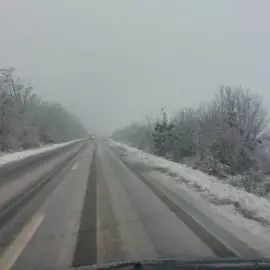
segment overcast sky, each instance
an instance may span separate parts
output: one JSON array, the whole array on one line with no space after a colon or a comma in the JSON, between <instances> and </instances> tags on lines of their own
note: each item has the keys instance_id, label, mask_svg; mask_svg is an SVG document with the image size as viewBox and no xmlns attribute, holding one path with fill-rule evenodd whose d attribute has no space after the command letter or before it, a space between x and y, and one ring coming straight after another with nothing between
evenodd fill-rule
<instances>
[{"instance_id":1,"label":"overcast sky","mask_svg":"<svg viewBox=\"0 0 270 270\"><path fill-rule=\"evenodd\" d=\"M170 111L187 106L197 106L200 102L207 101L219 87L220 84L241 85L263 95L266 107L270 107L270 15L270 1L226 0L201 1L159 0L73 0L42 0L0 0L0 68L11 66L16 67L18 75L26 80L31 79L35 91L45 99L61 102L66 107L77 114L88 128L100 132L109 132L116 128L155 112L164 107Z\"/></svg>"}]
</instances>

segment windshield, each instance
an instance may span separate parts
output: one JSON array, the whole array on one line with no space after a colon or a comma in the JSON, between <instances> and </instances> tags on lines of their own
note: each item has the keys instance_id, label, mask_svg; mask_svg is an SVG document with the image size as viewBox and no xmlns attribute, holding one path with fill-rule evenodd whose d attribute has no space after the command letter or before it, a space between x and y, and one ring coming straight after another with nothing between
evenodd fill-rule
<instances>
[{"instance_id":1,"label":"windshield","mask_svg":"<svg viewBox=\"0 0 270 270\"><path fill-rule=\"evenodd\" d=\"M132 262L132 268L138 262L188 262L234 260L266 259L270 257L270 141L268 109L270 105L269 49L270 45L269 13L270 1L227 0L213 1L152 0L76 1L67 0L47 1L14 1L2 0L0 11L0 227L0 270L37 269L59 269Z\"/></svg>"}]
</instances>

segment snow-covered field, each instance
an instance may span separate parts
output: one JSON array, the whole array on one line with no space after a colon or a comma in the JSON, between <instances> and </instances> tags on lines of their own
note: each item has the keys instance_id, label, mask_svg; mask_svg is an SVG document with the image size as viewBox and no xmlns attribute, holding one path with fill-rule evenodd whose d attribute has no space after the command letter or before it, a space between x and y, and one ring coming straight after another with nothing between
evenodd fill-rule
<instances>
[{"instance_id":1,"label":"snow-covered field","mask_svg":"<svg viewBox=\"0 0 270 270\"><path fill-rule=\"evenodd\" d=\"M41 153L49 151L54 149L59 148L72 143L76 141L83 140L81 139L77 139L79 140L75 140L63 143L54 144L38 148L17 152L4 154L0 156L0 166L1 166L10 162L21 160L30 156L36 155Z\"/></svg>"},{"instance_id":2,"label":"snow-covered field","mask_svg":"<svg viewBox=\"0 0 270 270\"><path fill-rule=\"evenodd\" d=\"M262 250L270 248L270 202L267 198L258 197L253 194L247 192L243 189L232 186L221 181L221 180L197 170L195 170L185 165L170 161L164 158L156 156L118 142L110 140L108 142L110 147L115 149L126 161L131 162L157 179L165 184L169 184L174 191L180 194L188 194L198 205L200 209L212 217L211 219L224 220L223 225L233 233L252 245L257 247Z\"/></svg>"}]
</instances>

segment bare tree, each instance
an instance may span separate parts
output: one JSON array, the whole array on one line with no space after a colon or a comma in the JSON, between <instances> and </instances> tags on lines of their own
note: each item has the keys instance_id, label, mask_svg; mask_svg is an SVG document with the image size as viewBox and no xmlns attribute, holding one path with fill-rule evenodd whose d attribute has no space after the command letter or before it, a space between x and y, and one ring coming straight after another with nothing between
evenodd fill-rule
<instances>
[{"instance_id":1,"label":"bare tree","mask_svg":"<svg viewBox=\"0 0 270 270\"><path fill-rule=\"evenodd\" d=\"M242 180L239 184L243 186L250 192L262 194L270 190L270 158L268 158L270 151L270 136L267 130L268 124L268 119L267 112L262 103L262 99L257 95L240 87L234 89L228 86L221 86L218 92L212 101L202 105L197 109L182 109L175 115L169 119L163 110L161 116L155 119L148 118L145 124L149 139L154 147L153 152L159 155L172 158L176 161L181 161L183 157L196 156L200 157L196 167L203 170L208 173L220 176L239 174L243 176ZM138 147L138 142L136 138L140 132L134 132L134 129L130 128L127 130L119 130L117 138L121 141L121 136L125 137L125 132L129 133L129 141ZM269 179L268 183L265 179Z\"/></svg>"},{"instance_id":2,"label":"bare tree","mask_svg":"<svg viewBox=\"0 0 270 270\"><path fill-rule=\"evenodd\" d=\"M25 86L19 78L15 78L13 68L9 68L0 70L0 151L14 150L16 149L33 147L43 143L57 141L57 142L69 140L80 136L84 136L87 132L86 130L77 118L65 110L61 105L55 104L50 104L39 99L36 95L32 93L32 87L30 83Z\"/></svg>"}]
</instances>

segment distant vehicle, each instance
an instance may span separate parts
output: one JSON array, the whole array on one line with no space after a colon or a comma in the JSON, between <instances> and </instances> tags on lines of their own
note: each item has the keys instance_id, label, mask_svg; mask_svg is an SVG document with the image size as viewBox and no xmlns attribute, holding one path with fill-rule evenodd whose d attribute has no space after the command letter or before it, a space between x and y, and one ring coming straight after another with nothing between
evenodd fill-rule
<instances>
[{"instance_id":1,"label":"distant vehicle","mask_svg":"<svg viewBox=\"0 0 270 270\"><path fill-rule=\"evenodd\" d=\"M88 135L88 139L94 139L94 135Z\"/></svg>"}]
</instances>

